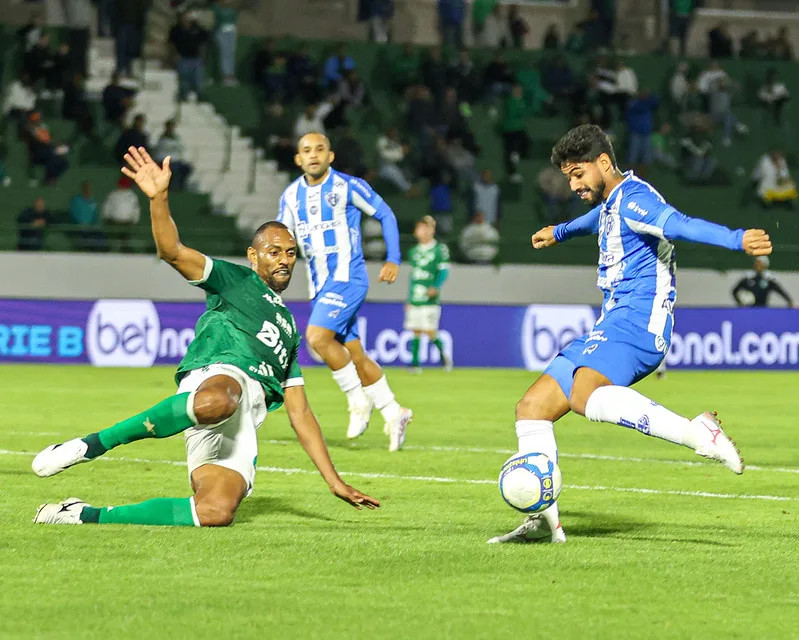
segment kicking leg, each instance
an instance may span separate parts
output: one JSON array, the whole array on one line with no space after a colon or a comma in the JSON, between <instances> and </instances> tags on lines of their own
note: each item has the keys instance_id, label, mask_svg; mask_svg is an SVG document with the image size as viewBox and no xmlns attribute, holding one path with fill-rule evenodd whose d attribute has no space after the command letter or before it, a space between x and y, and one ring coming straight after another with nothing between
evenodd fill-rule
<instances>
[{"instance_id":1,"label":"kicking leg","mask_svg":"<svg viewBox=\"0 0 799 640\"><path fill-rule=\"evenodd\" d=\"M233 415L240 401L242 391L238 380L226 375L217 375L207 379L193 392L179 393L162 401L149 409L99 432L47 447L34 458L32 465L34 472L41 477L52 476L76 464L87 462L118 446L147 438L165 438L178 434L195 425L214 425Z\"/></svg>"},{"instance_id":2,"label":"kicking leg","mask_svg":"<svg viewBox=\"0 0 799 640\"><path fill-rule=\"evenodd\" d=\"M335 330L313 325L309 325L306 331L306 338L310 347L316 351L332 371L333 378L347 397L350 416L350 420L347 433L347 438L356 438L363 434L368 427L372 406L370 400L364 391L361 377L349 350L337 340Z\"/></svg>"},{"instance_id":3,"label":"kicking leg","mask_svg":"<svg viewBox=\"0 0 799 640\"><path fill-rule=\"evenodd\" d=\"M637 430L644 434L656 437L691 448L699 455L721 462L736 474L743 473L743 463L733 441L724 433L714 413L703 413L692 420L682 417L630 388L613 384L605 375L588 367L582 367L576 370L570 398L570 406L573 411L593 421L610 423Z\"/></svg>"},{"instance_id":4,"label":"kicking leg","mask_svg":"<svg viewBox=\"0 0 799 640\"><path fill-rule=\"evenodd\" d=\"M545 373L539 377L516 405L516 429L519 453L542 452L554 461L558 461L558 453L553 424L569 412L569 402L561 384L567 384L569 371L572 365L566 358L559 357L548 370L552 375ZM523 542L548 540L555 543L564 542L566 538L561 525L557 503L540 513L528 516L522 525L510 533L490 539L489 543ZM566 381L558 382L565 375Z\"/></svg>"},{"instance_id":5,"label":"kicking leg","mask_svg":"<svg viewBox=\"0 0 799 640\"><path fill-rule=\"evenodd\" d=\"M364 391L373 405L379 409L385 421L384 432L390 436L390 451L398 451L404 443L406 429L413 417L413 412L409 409L401 407L397 401L380 366L366 354L359 339L346 341L345 346L351 355L359 376L364 386Z\"/></svg>"}]
</instances>

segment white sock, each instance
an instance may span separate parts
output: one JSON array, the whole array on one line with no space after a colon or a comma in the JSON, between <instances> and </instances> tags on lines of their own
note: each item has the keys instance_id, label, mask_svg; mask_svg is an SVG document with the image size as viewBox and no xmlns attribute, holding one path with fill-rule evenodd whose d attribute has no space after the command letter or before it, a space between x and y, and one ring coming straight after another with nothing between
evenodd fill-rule
<instances>
[{"instance_id":1,"label":"white sock","mask_svg":"<svg viewBox=\"0 0 799 640\"><path fill-rule=\"evenodd\" d=\"M518 420L515 425L518 442L519 453L542 453L548 456L552 461L557 462L558 458L558 453L553 423L545 420ZM556 502L542 513L553 529L560 525L559 510Z\"/></svg>"},{"instance_id":2,"label":"white sock","mask_svg":"<svg viewBox=\"0 0 799 640\"><path fill-rule=\"evenodd\" d=\"M385 374L375 383L362 389L380 411L385 421L389 423L396 419L400 412L401 408L389 386Z\"/></svg>"},{"instance_id":3,"label":"white sock","mask_svg":"<svg viewBox=\"0 0 799 640\"><path fill-rule=\"evenodd\" d=\"M538 452L543 453L555 462L558 460L557 445L555 440L553 423L551 421L539 420L518 420L515 425L518 442L518 449L519 453L529 453Z\"/></svg>"},{"instance_id":4,"label":"white sock","mask_svg":"<svg viewBox=\"0 0 799 640\"><path fill-rule=\"evenodd\" d=\"M369 402L363 388L354 363L351 361L339 370L332 371L333 378L343 392L347 395L349 407L351 408L357 405L365 405Z\"/></svg>"},{"instance_id":5,"label":"white sock","mask_svg":"<svg viewBox=\"0 0 799 640\"><path fill-rule=\"evenodd\" d=\"M694 427L689 420L671 411L649 399L632 389L619 386L604 386L596 389L590 396L586 404L585 416L590 420L615 424L637 430L643 433L694 449L696 448L696 439Z\"/></svg>"}]
</instances>

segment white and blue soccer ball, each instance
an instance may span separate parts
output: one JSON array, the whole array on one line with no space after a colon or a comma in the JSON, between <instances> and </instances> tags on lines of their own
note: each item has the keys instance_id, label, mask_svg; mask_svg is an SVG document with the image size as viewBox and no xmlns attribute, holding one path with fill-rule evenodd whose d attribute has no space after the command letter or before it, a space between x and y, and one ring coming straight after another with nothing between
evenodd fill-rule
<instances>
[{"instance_id":1,"label":"white and blue soccer ball","mask_svg":"<svg viewBox=\"0 0 799 640\"><path fill-rule=\"evenodd\" d=\"M560 469L556 463L543 453L515 454L503 464L498 483L502 497L511 507L525 513L536 513L544 510L550 506L558 499L562 486L562 479Z\"/></svg>"}]
</instances>

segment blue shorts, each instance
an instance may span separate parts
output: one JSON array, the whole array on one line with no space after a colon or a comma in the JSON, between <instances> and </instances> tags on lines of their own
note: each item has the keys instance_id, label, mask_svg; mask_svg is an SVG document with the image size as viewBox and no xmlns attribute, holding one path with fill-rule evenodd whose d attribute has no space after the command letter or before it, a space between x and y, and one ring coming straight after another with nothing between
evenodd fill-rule
<instances>
[{"instance_id":1,"label":"blue shorts","mask_svg":"<svg viewBox=\"0 0 799 640\"><path fill-rule=\"evenodd\" d=\"M628 319L613 319L608 317L597 323L590 333L576 339L560 352L544 372L555 379L568 398L572 391L574 373L578 368L585 367L595 370L607 377L614 385L629 386L655 371L665 356L669 346L669 341L653 334L639 324Z\"/></svg>"},{"instance_id":2,"label":"blue shorts","mask_svg":"<svg viewBox=\"0 0 799 640\"><path fill-rule=\"evenodd\" d=\"M337 341L344 343L359 339L357 323L359 310L366 297L369 286L344 282L328 281L321 289L311 302L312 310L307 324L335 331Z\"/></svg>"}]
</instances>

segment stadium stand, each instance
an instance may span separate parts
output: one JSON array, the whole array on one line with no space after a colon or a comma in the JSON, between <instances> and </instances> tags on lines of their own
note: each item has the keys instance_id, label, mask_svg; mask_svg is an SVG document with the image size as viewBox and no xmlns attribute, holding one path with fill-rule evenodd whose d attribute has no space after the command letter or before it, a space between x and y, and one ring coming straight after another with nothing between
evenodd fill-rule
<instances>
[{"instance_id":1,"label":"stadium stand","mask_svg":"<svg viewBox=\"0 0 799 640\"><path fill-rule=\"evenodd\" d=\"M278 170L278 161L266 151L269 119L263 89L253 84L252 64L263 40L240 36L237 51L237 77L244 82L237 86L213 84L204 93L205 104L163 102L163 96L173 93L168 79L173 72L154 68L145 85L157 81L152 98L140 100L138 109L148 113L150 133L158 135L165 120L178 114L179 131L196 165L195 182L197 193L183 192L175 194L176 218L185 225L186 240L207 251L224 254L241 252L248 232L275 209L279 193L293 174ZM799 73L791 62L732 59L722 61L724 69L740 88L734 100L735 115L752 130L747 137L736 138L729 147L722 146L719 133L712 138L719 168L710 184L690 185L680 173L663 166L650 166L647 176L678 209L731 226L761 226L774 233L777 244L773 267L790 269L799 250L799 226L793 211L759 207L749 175L759 158L774 145L784 150L790 167L797 160L792 151L796 136L787 103L781 125L759 103L758 91L769 68L775 68L789 90L799 83ZM595 246L591 239L576 240L554 252L529 252L529 232L549 221L536 176L547 165L550 146L576 121L560 104L549 111L542 102L541 74L555 55L564 55L579 82L585 82L597 60L592 56L540 51L506 50L504 56L522 87L530 112L524 119L531 153L518 164L524 182L516 183L505 179L502 139L498 133L502 118L494 105L482 100L471 101L464 114L480 152L474 169L491 168L503 184L500 262L596 263ZM393 85L403 46L352 42L346 48L367 88L368 106L350 112L349 132L358 140L367 172L378 169L377 138L391 126L406 124L405 101ZM98 162L96 149L85 146L70 153L71 166L56 189L27 186L27 160L24 146L12 136L6 136L6 172L14 181L2 192L9 211L16 212L30 205L37 194L45 195L49 210L63 211L84 178L92 181L98 201L114 186L118 170L111 161ZM639 85L662 98L656 122L677 120L678 108L669 98L669 83L678 61L668 56L634 56L626 60L637 76ZM395 186L378 178L375 183L397 213L405 242L410 242L413 221L431 210L426 180L421 180L422 189L403 194ZM679 262L682 267L735 268L745 263L741 257L708 247L681 246ZM336 45L330 42L280 39L273 46L275 52L294 52L304 43L310 56L320 67ZM468 223L468 189L460 189L453 195L453 237ZM55 138L69 135L75 125L58 118L57 109L44 112ZM625 166L627 144L622 117L617 117L612 127L620 162ZM72 248L67 230L48 233L47 249L68 250ZM4 85L14 78L18 52L6 47ZM12 248L15 236L13 216L4 217L2 248ZM471 49L471 56L480 73L492 61L492 51ZM141 232L137 250L151 251L145 220L140 221ZM286 106L291 120L303 109L297 101ZM707 63L694 59L689 75L695 76ZM409 53L418 58L428 52L412 46ZM330 135L336 145L343 130L334 130Z\"/></svg>"}]
</instances>

